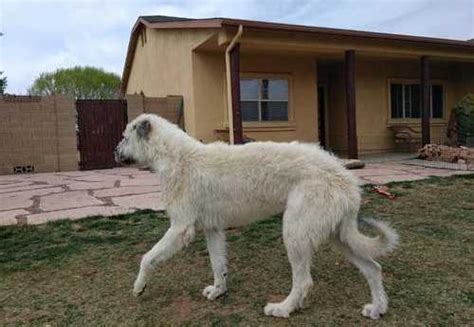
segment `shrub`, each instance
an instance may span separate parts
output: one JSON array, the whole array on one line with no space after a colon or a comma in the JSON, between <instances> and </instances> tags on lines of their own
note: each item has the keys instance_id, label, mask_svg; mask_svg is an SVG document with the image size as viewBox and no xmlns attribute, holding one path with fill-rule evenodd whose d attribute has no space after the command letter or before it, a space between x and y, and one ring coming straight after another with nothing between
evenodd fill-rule
<instances>
[{"instance_id":1,"label":"shrub","mask_svg":"<svg viewBox=\"0 0 474 327\"><path fill-rule=\"evenodd\" d=\"M450 138L456 134L457 143L461 145L474 145L474 94L468 94L463 98L454 106L452 115L450 123L448 129L448 136ZM451 120L454 119L454 122Z\"/></svg>"}]
</instances>

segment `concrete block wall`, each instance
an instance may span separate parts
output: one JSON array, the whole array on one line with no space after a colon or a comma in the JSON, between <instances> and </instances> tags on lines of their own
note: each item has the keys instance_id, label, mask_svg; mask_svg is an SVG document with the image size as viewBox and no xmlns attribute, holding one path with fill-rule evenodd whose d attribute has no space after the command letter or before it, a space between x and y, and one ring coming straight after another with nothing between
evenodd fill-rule
<instances>
[{"instance_id":1,"label":"concrete block wall","mask_svg":"<svg viewBox=\"0 0 474 327\"><path fill-rule=\"evenodd\" d=\"M144 97L140 95L126 95L125 98L127 102L127 110L128 122L130 122L138 116L143 113L144 113Z\"/></svg>"},{"instance_id":2,"label":"concrete block wall","mask_svg":"<svg viewBox=\"0 0 474 327\"><path fill-rule=\"evenodd\" d=\"M183 114L184 108L182 108L182 96L153 97L144 97L140 95L126 95L128 115L128 121L130 122L139 115L143 113L154 113L176 124L179 124L181 128L184 128L184 119Z\"/></svg>"},{"instance_id":3,"label":"concrete block wall","mask_svg":"<svg viewBox=\"0 0 474 327\"><path fill-rule=\"evenodd\" d=\"M65 97L40 97L6 96L0 98L0 174L14 174L14 167L25 166L34 166L34 172L69 171L77 170L78 156L76 142L75 103L73 98Z\"/></svg>"}]
</instances>

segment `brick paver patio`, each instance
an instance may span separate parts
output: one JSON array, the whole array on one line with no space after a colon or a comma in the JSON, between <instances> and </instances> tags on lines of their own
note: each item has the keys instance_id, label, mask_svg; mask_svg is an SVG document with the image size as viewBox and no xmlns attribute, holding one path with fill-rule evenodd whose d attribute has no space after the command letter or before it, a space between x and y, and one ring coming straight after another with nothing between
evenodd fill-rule
<instances>
[{"instance_id":1,"label":"brick paver patio","mask_svg":"<svg viewBox=\"0 0 474 327\"><path fill-rule=\"evenodd\" d=\"M107 216L132 212L138 209L164 210L160 198L159 182L157 176L147 171L142 171L132 168L117 168L115 169L88 171L19 175L0 176L0 225L25 224L38 224L66 218L77 219L94 215L102 215ZM353 170L354 174L358 176L361 184L383 184L395 181L411 181L423 179L432 176L449 176L457 174L468 174L474 172L441 169L408 165L392 161L384 163L368 163L364 169Z\"/></svg>"}]
</instances>

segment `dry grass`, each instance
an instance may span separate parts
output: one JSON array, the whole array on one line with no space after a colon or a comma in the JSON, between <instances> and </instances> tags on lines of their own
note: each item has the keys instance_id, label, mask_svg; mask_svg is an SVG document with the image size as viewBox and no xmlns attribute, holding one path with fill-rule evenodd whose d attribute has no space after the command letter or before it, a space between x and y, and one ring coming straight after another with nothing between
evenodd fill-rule
<instances>
[{"instance_id":1,"label":"dry grass","mask_svg":"<svg viewBox=\"0 0 474 327\"><path fill-rule=\"evenodd\" d=\"M157 241L169 226L163 215L145 212L108 218L95 217L73 222L65 221L40 226L0 227L0 325L127 325L296 325L462 325L472 324L474 295L472 274L474 218L474 175L389 185L398 198L392 202L368 191L364 196L363 215L380 217L392 223L401 234L401 247L390 257L382 260L387 291L391 297L391 307L387 315L375 323L360 316L360 309L369 299L368 289L358 271L327 246L321 248L315 256L313 267L314 287L307 302L308 307L285 321L263 316L263 307L267 301L283 299L290 287L290 270L281 238L281 223L278 217L242 229L228 232L230 271L228 294L212 303L201 296L201 290L213 280L202 234L189 247L160 268L142 297L138 299L131 297L131 289L141 255Z\"/></svg>"}]
</instances>

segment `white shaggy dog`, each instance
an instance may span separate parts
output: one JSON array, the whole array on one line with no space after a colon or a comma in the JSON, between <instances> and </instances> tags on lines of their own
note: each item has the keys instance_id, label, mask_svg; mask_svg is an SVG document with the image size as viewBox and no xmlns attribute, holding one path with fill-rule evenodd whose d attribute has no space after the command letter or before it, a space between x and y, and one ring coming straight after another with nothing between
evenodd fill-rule
<instances>
[{"instance_id":1,"label":"white shaggy dog","mask_svg":"<svg viewBox=\"0 0 474 327\"><path fill-rule=\"evenodd\" d=\"M175 125L155 115L143 114L128 125L116 150L116 161L124 163L135 161L150 166L160 177L164 204L172 224L161 240L147 253L143 256L133 292L137 296L143 292L153 270L162 262L168 259L189 243L194 237L196 229L202 229L205 234L215 282L203 290L203 295L211 301L227 291L226 280L227 274L224 230L229 227L241 226L283 212L283 238L292 270L292 289L287 298L279 303L268 303L264 309L265 314L280 317L288 317L293 311L302 307L303 301L313 283L310 273L313 252L324 241L332 241L364 275L370 287L372 303L365 305L362 311L364 316L376 319L387 310L388 300L383 287L381 268L374 258L389 253L396 246L398 238L396 232L381 222L370 220L366 221L378 232L379 236L372 238L359 233L357 219L361 198L357 180L337 159L313 144L259 142L233 146L222 143L203 144L189 136Z\"/></svg>"}]
</instances>

